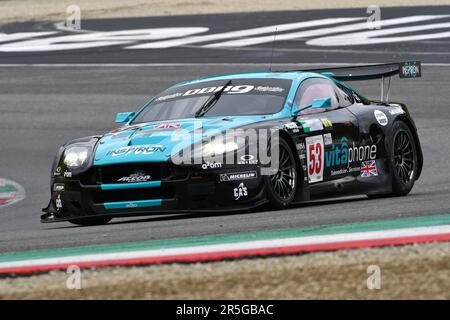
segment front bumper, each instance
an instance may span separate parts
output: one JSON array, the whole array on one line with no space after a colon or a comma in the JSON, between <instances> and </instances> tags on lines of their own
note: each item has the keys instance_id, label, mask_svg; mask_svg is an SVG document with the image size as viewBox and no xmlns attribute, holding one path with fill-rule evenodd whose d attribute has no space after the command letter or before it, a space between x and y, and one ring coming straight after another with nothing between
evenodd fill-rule
<instances>
[{"instance_id":1,"label":"front bumper","mask_svg":"<svg viewBox=\"0 0 450 320\"><path fill-rule=\"evenodd\" d=\"M211 169L200 166L177 166L167 163L135 163L137 164L115 165L93 167L85 172L75 176L60 175L54 178L49 206L42 210L46 213L41 216L41 222L54 222L101 216L114 217L134 216L154 214L243 210L258 206L266 202L263 186L264 182L257 165L237 165ZM118 177L127 175L137 170L144 171L152 177L150 181L130 183L117 183ZM250 178L223 181L223 175L244 172L251 172L255 174Z\"/></svg>"}]
</instances>

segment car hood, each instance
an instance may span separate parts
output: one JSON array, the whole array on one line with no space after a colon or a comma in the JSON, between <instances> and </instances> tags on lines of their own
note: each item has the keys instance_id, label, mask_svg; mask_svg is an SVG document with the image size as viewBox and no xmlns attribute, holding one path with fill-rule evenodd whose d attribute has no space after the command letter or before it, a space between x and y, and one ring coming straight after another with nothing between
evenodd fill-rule
<instances>
[{"instance_id":1,"label":"car hood","mask_svg":"<svg viewBox=\"0 0 450 320\"><path fill-rule=\"evenodd\" d=\"M150 122L135 125L127 126L114 130L106 134L100 139L95 152L94 161L94 165L104 165L121 163L142 162L162 162L169 161L171 157L187 147L200 141L205 137L214 135L229 129L233 129L257 122L265 120L266 116L241 116L239 117L223 117L203 118Z\"/></svg>"}]
</instances>

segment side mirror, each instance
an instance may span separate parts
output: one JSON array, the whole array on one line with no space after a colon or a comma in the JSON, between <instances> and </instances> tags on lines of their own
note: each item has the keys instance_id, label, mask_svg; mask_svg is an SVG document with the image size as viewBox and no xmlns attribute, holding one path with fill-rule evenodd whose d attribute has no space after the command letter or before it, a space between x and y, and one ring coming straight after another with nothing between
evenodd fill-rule
<instances>
[{"instance_id":1,"label":"side mirror","mask_svg":"<svg viewBox=\"0 0 450 320\"><path fill-rule=\"evenodd\" d=\"M331 98L325 98L321 99L315 99L312 101L312 105L311 108L330 108L331 106Z\"/></svg>"},{"instance_id":2,"label":"side mirror","mask_svg":"<svg viewBox=\"0 0 450 320\"><path fill-rule=\"evenodd\" d=\"M296 105L293 106L292 116L295 117L296 117L303 111L311 108L313 109L330 108L331 106L331 98L324 98L322 99L315 99L313 100L311 105L301 108L296 107Z\"/></svg>"},{"instance_id":3,"label":"side mirror","mask_svg":"<svg viewBox=\"0 0 450 320\"><path fill-rule=\"evenodd\" d=\"M135 112L124 112L122 113L117 113L116 115L115 122L118 123L122 123L127 122L135 116Z\"/></svg>"}]
</instances>

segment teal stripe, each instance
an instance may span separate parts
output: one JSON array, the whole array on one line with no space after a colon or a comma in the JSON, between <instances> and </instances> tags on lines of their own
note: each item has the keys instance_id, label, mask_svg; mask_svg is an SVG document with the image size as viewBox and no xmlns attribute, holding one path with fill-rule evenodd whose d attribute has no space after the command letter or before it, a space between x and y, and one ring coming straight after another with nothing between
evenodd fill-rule
<instances>
[{"instance_id":1,"label":"teal stripe","mask_svg":"<svg viewBox=\"0 0 450 320\"><path fill-rule=\"evenodd\" d=\"M437 215L396 219L371 221L348 224L321 226L266 231L248 232L234 234L188 237L182 238L123 243L104 245L99 245L79 247L50 249L24 252L16 252L0 254L0 262L16 261L33 259L61 257L90 254L134 251L137 250L146 250L168 248L176 248L192 246L233 243L256 240L266 240L270 239L337 234L407 228L446 225L450 225L450 214Z\"/></svg>"},{"instance_id":2,"label":"teal stripe","mask_svg":"<svg viewBox=\"0 0 450 320\"><path fill-rule=\"evenodd\" d=\"M148 182L129 183L113 184L102 184L101 187L102 190L117 190L126 189L145 188L160 187L161 185L161 181L152 181Z\"/></svg>"},{"instance_id":3,"label":"teal stripe","mask_svg":"<svg viewBox=\"0 0 450 320\"><path fill-rule=\"evenodd\" d=\"M153 199L151 200L127 201L119 202L108 202L104 203L105 210L106 209L110 209L141 208L157 206L161 206L163 200L159 199Z\"/></svg>"}]
</instances>

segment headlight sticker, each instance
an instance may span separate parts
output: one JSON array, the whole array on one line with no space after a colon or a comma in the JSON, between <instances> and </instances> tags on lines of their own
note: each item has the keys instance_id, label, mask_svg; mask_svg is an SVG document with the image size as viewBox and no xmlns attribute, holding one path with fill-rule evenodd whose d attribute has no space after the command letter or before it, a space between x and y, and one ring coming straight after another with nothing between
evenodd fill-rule
<instances>
[{"instance_id":1,"label":"headlight sticker","mask_svg":"<svg viewBox=\"0 0 450 320\"><path fill-rule=\"evenodd\" d=\"M64 163L67 167L72 168L76 168L81 167L86 164L90 150L89 147L81 146L73 146L65 150L64 155Z\"/></svg>"}]
</instances>

